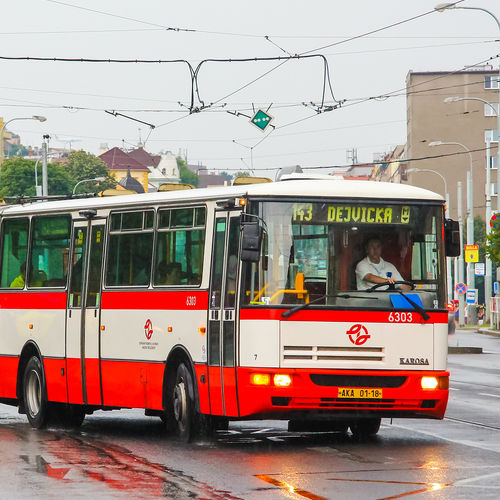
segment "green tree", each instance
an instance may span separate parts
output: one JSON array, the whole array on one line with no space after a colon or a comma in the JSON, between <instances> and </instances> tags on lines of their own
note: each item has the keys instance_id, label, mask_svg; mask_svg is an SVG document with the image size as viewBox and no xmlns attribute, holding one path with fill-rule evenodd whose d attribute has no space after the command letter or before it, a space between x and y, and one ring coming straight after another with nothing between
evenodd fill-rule
<instances>
[{"instance_id":1,"label":"green tree","mask_svg":"<svg viewBox=\"0 0 500 500\"><path fill-rule=\"evenodd\" d=\"M253 175L250 172L246 171L239 171L234 174L234 178L243 177L250 177Z\"/></svg>"},{"instance_id":2,"label":"green tree","mask_svg":"<svg viewBox=\"0 0 500 500\"><path fill-rule=\"evenodd\" d=\"M185 160L179 157L176 158L179 170L180 178L181 182L193 185L198 187L199 179L198 175L190 171L187 167Z\"/></svg>"},{"instance_id":3,"label":"green tree","mask_svg":"<svg viewBox=\"0 0 500 500\"><path fill-rule=\"evenodd\" d=\"M97 183L88 182L80 184L77 188L76 194L81 193L97 193L106 189L110 189L116 187L116 181L111 175L109 170L104 162L93 154L81 150L70 152L68 156L68 163L64 166L70 177L72 184L69 194L73 191L74 186L81 180L92 179L98 177L105 177L104 181Z\"/></svg>"},{"instance_id":4,"label":"green tree","mask_svg":"<svg viewBox=\"0 0 500 500\"><path fill-rule=\"evenodd\" d=\"M32 160L24 159L20 157L16 157L5 160L2 164L2 169L0 175L0 197L36 196L35 179L35 170L36 162ZM50 163L47 166L49 194L57 194L64 195L70 192L72 184L71 178L62 165ZM38 179L38 185L42 185L41 172L41 163L39 160L37 169Z\"/></svg>"},{"instance_id":5,"label":"green tree","mask_svg":"<svg viewBox=\"0 0 500 500\"><path fill-rule=\"evenodd\" d=\"M1 166L0 179L0 196L4 198L11 196L33 196L36 194L34 173L35 169L35 162L18 157L15 157L4 160Z\"/></svg>"},{"instance_id":6,"label":"green tree","mask_svg":"<svg viewBox=\"0 0 500 500\"><path fill-rule=\"evenodd\" d=\"M220 174L226 181L231 182L233 180L233 176L227 172L223 171Z\"/></svg>"}]
</instances>

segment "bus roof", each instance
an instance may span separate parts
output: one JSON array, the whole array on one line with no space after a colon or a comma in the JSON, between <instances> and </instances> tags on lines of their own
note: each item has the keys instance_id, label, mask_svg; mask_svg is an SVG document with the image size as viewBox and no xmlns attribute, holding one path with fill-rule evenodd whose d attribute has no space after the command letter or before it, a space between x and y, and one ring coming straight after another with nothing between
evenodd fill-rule
<instances>
[{"instance_id":1,"label":"bus roof","mask_svg":"<svg viewBox=\"0 0 500 500\"><path fill-rule=\"evenodd\" d=\"M21 205L6 205L0 209L0 214L7 215L30 213L56 212L89 209L123 208L127 207L151 205L168 202L200 202L246 196L259 198L268 197L291 197L295 199L308 198L364 198L369 199L431 201L443 204L444 198L435 192L404 184L336 179L329 180L310 179L306 178L259 184L225 187L218 187L177 191L159 192L122 196L109 197L77 198L64 200L29 203Z\"/></svg>"}]
</instances>

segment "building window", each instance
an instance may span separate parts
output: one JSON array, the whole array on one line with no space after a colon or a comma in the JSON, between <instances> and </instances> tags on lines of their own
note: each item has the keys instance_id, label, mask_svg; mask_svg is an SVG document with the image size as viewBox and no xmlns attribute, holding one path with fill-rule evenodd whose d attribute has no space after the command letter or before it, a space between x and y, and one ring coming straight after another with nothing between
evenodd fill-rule
<instances>
[{"instance_id":1,"label":"building window","mask_svg":"<svg viewBox=\"0 0 500 500\"><path fill-rule=\"evenodd\" d=\"M497 184L498 183L491 183L491 196L496 196L498 195Z\"/></svg>"},{"instance_id":2,"label":"building window","mask_svg":"<svg viewBox=\"0 0 500 500\"><path fill-rule=\"evenodd\" d=\"M499 87L499 77L500 76L497 75L493 76L485 76L484 84L484 88L487 89L498 89Z\"/></svg>"},{"instance_id":3,"label":"building window","mask_svg":"<svg viewBox=\"0 0 500 500\"><path fill-rule=\"evenodd\" d=\"M494 116L494 117L498 116L499 110L499 103L494 103L486 104L485 102L484 107L484 116Z\"/></svg>"},{"instance_id":4,"label":"building window","mask_svg":"<svg viewBox=\"0 0 500 500\"><path fill-rule=\"evenodd\" d=\"M498 142L498 130L485 130L485 141L486 143L490 142Z\"/></svg>"},{"instance_id":5,"label":"building window","mask_svg":"<svg viewBox=\"0 0 500 500\"><path fill-rule=\"evenodd\" d=\"M498 156L496 155L494 156L490 156L490 168L493 169L498 169Z\"/></svg>"}]
</instances>

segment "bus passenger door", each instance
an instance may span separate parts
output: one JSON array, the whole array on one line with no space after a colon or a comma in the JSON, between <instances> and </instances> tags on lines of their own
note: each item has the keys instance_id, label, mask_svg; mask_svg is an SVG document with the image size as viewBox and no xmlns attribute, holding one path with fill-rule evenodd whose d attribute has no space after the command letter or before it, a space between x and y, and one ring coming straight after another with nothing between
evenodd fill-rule
<instances>
[{"instance_id":1,"label":"bus passenger door","mask_svg":"<svg viewBox=\"0 0 500 500\"><path fill-rule=\"evenodd\" d=\"M68 387L68 403L74 403L96 405L102 404L102 398L100 368L100 309L102 258L104 238L104 220L84 221L74 221L73 232L73 246L71 264L71 273L67 315L66 344L67 375Z\"/></svg>"},{"instance_id":2,"label":"bus passenger door","mask_svg":"<svg viewBox=\"0 0 500 500\"><path fill-rule=\"evenodd\" d=\"M236 309L238 298L239 245L240 225L240 212L220 212L216 214L213 245L208 330L208 372L211 412L214 415L239 416L239 412L237 395L236 372L236 338L237 324Z\"/></svg>"}]
</instances>

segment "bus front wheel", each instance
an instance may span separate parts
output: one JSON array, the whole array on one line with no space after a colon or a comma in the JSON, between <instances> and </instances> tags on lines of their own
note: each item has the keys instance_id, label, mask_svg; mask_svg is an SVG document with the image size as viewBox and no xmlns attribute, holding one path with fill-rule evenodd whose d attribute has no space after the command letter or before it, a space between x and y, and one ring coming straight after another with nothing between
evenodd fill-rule
<instances>
[{"instance_id":1,"label":"bus front wheel","mask_svg":"<svg viewBox=\"0 0 500 500\"><path fill-rule=\"evenodd\" d=\"M194 391L193 380L190 372L184 363L180 363L177 369L175 382L170 399L171 403L170 414L174 432L181 441L187 442L191 439L193 431L194 403L193 395Z\"/></svg>"},{"instance_id":2,"label":"bus front wheel","mask_svg":"<svg viewBox=\"0 0 500 500\"><path fill-rule=\"evenodd\" d=\"M380 428L381 422L381 418L368 418L358 420L350 424L350 429L353 435L357 439L364 439L368 438L377 434Z\"/></svg>"},{"instance_id":3,"label":"bus front wheel","mask_svg":"<svg viewBox=\"0 0 500 500\"><path fill-rule=\"evenodd\" d=\"M43 428L47 425L49 414L49 405L47 399L45 380L42 363L38 357L34 356L29 359L24 372L23 381L23 391L24 401L27 417L32 427L39 429Z\"/></svg>"}]
</instances>

